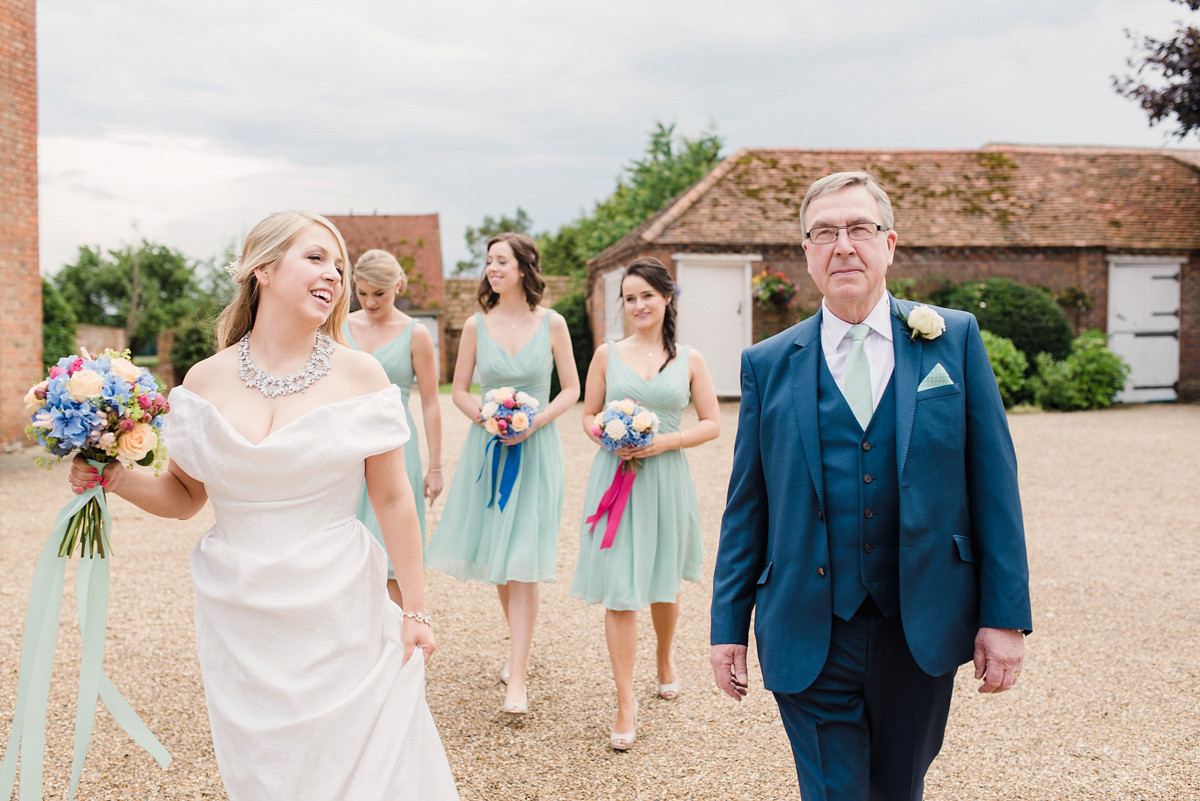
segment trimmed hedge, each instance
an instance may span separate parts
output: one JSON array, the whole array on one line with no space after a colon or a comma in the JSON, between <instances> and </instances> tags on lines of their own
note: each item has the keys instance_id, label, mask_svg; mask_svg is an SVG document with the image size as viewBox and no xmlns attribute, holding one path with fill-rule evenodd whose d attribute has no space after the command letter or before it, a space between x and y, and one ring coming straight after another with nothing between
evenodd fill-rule
<instances>
[{"instance_id":1,"label":"trimmed hedge","mask_svg":"<svg viewBox=\"0 0 1200 801\"><path fill-rule=\"evenodd\" d=\"M983 329L981 334L991 367L995 376L1005 408L1010 408L1018 403L1024 402L1030 399L1030 394L1027 389L1025 377L1028 369L1028 361L1023 353L1017 349L1011 340Z\"/></svg>"},{"instance_id":2,"label":"trimmed hedge","mask_svg":"<svg viewBox=\"0 0 1200 801\"><path fill-rule=\"evenodd\" d=\"M1056 361L1048 353L1039 354L1036 361L1037 373L1030 381L1036 403L1043 408L1066 411L1106 408L1111 405L1115 396L1123 387L1130 370L1129 366L1116 354L1107 347L1107 335L1093 330L1080 335L1073 343L1071 352L1065 360Z\"/></svg>"},{"instance_id":3,"label":"trimmed hedge","mask_svg":"<svg viewBox=\"0 0 1200 801\"><path fill-rule=\"evenodd\" d=\"M582 399L587 374L594 351L591 330L588 319L586 297L583 292L577 292L561 298L552 308L563 316L567 324L570 334L573 353L579 378L581 397ZM561 389L556 369L552 376L550 397L553 398Z\"/></svg>"},{"instance_id":4,"label":"trimmed hedge","mask_svg":"<svg viewBox=\"0 0 1200 801\"><path fill-rule=\"evenodd\" d=\"M1052 297L1040 290L1008 279L993 278L981 282L977 281L967 282L945 293L940 299L942 305L971 312L976 316L982 329L1010 340L1032 364L1039 354L1047 353L1055 359L1065 359L1071 352L1073 334L1068 318Z\"/></svg>"}]
</instances>

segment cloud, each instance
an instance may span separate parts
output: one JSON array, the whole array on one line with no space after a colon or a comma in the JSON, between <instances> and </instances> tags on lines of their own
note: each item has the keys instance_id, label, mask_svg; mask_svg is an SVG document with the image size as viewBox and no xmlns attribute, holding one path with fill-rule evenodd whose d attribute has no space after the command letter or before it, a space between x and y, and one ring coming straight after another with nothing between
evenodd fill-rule
<instances>
[{"instance_id":1,"label":"cloud","mask_svg":"<svg viewBox=\"0 0 1200 801\"><path fill-rule=\"evenodd\" d=\"M131 224L205 258L267 212L283 206L393 213L440 212L446 265L463 257L462 227L522 205L543 230L569 220L611 190L621 168L642 152L653 121L676 122L690 136L714 122L730 150L742 146L973 148L991 140L1158 146L1163 140L1135 104L1113 95L1108 80L1131 50L1124 27L1162 36L1185 11L1162 0L975 0L867 0L854 4L825 0L562 3L543 0L409 4L380 0L273 0L158 3L144 0L57 0L39 4L40 107L44 267L51 267L82 242L129 238Z\"/></svg>"}]
</instances>

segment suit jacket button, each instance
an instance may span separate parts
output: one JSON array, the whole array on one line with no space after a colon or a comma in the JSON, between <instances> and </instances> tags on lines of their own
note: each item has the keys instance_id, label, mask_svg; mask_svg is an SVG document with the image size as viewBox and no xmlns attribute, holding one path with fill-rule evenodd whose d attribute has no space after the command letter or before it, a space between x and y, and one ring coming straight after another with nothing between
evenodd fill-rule
<instances>
[{"instance_id":1,"label":"suit jacket button","mask_svg":"<svg viewBox=\"0 0 1200 801\"><path fill-rule=\"evenodd\" d=\"M864 451L868 451L870 450L872 446L868 443L864 443L863 442L862 447Z\"/></svg>"},{"instance_id":2,"label":"suit jacket button","mask_svg":"<svg viewBox=\"0 0 1200 801\"><path fill-rule=\"evenodd\" d=\"M872 518L874 513L871 509L866 509L864 513L864 517L869 518L867 519Z\"/></svg>"},{"instance_id":3,"label":"suit jacket button","mask_svg":"<svg viewBox=\"0 0 1200 801\"><path fill-rule=\"evenodd\" d=\"M818 567L816 571L818 576L823 577L826 575L826 570L822 567Z\"/></svg>"},{"instance_id":4,"label":"suit jacket button","mask_svg":"<svg viewBox=\"0 0 1200 801\"><path fill-rule=\"evenodd\" d=\"M864 551L867 553L871 553L873 550L873 545L869 543L868 543L864 545Z\"/></svg>"},{"instance_id":5,"label":"suit jacket button","mask_svg":"<svg viewBox=\"0 0 1200 801\"><path fill-rule=\"evenodd\" d=\"M864 482L866 483L870 483L874 480L872 476L868 474L864 476Z\"/></svg>"}]
</instances>

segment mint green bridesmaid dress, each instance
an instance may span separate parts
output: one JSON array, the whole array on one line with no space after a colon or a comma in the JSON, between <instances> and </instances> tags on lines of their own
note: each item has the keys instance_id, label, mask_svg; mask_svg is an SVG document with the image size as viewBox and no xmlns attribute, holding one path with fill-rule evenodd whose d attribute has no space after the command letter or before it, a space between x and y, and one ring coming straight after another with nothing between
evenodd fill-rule
<instances>
[{"instance_id":1,"label":"mint green bridesmaid dress","mask_svg":"<svg viewBox=\"0 0 1200 801\"><path fill-rule=\"evenodd\" d=\"M554 420L528 437L521 445L519 471L504 510L498 502L488 505L492 489L492 456L486 449L491 438L481 426L472 423L447 494L445 509L426 552L426 564L457 578L479 580L498 585L509 581L552 582L556 579L557 541L563 498L564 476L562 443ZM537 333L513 356L489 337L482 313L476 315L477 336L476 361L483 392L501 386L512 386L535 397L543 411L548 404L553 360L550 332L550 317L557 312L547 311ZM505 460L512 458L512 448L506 448L498 471L503 472Z\"/></svg>"},{"instance_id":2,"label":"mint green bridesmaid dress","mask_svg":"<svg viewBox=\"0 0 1200 801\"><path fill-rule=\"evenodd\" d=\"M601 448L593 460L587 486L576 570L570 591L572 597L613 610L639 610L651 603L675 602L683 579L700 580L703 551L696 491L683 450L671 450L642 460L611 547L600 550L608 519L604 515L593 528L585 519L594 513L614 477L620 460L613 454ZM622 361L614 344L609 342L605 403L626 398L633 399L660 416L659 437L679 430L682 412L691 401L687 346L679 346L676 358L648 382Z\"/></svg>"},{"instance_id":3,"label":"mint green bridesmaid dress","mask_svg":"<svg viewBox=\"0 0 1200 801\"><path fill-rule=\"evenodd\" d=\"M406 421L410 432L410 438L404 447L406 473L413 490L423 541L425 537L425 508L424 481L420 455L418 432L408 404L414 377L411 352L413 327L420 324L413 319L397 337L370 353L383 365L388 378L401 390ZM378 541L383 544L382 536L378 521L371 506L364 483L356 513L358 518L371 532ZM357 350L362 350L351 333L350 326L347 321L343 327L343 333L350 346ZM396 579L389 555L388 566L388 579Z\"/></svg>"}]
</instances>

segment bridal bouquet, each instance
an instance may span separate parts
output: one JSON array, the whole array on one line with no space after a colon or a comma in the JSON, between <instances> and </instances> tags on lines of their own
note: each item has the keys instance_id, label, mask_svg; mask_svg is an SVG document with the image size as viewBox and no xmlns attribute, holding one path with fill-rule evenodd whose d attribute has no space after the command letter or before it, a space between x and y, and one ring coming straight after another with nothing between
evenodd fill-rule
<instances>
[{"instance_id":1,"label":"bridal bouquet","mask_svg":"<svg viewBox=\"0 0 1200 801\"><path fill-rule=\"evenodd\" d=\"M530 426L539 406L538 400L529 394L509 386L504 386L489 390L484 396L484 402L478 417L487 432L495 436L504 437L522 433Z\"/></svg>"},{"instance_id":2,"label":"bridal bouquet","mask_svg":"<svg viewBox=\"0 0 1200 801\"><path fill-rule=\"evenodd\" d=\"M170 409L151 372L132 364L128 351L119 352L109 349L95 358L86 351L62 358L49 372L48 378L31 387L25 398L27 409L34 417L27 429L27 434L58 459L78 451L102 472L103 466L115 460L129 466L136 464L161 468L167 450L160 437L162 418ZM103 491L93 492L79 512L72 516L58 552L58 556L69 556L78 542L81 555L106 555L108 547L102 524Z\"/></svg>"},{"instance_id":3,"label":"bridal bouquet","mask_svg":"<svg viewBox=\"0 0 1200 801\"><path fill-rule=\"evenodd\" d=\"M80 559L76 573L76 599L82 644L76 714L75 740L69 799L75 795L93 727L99 698L118 723L165 768L171 757L102 670L108 604L111 519L101 485L73 497L60 511L35 567L23 636L16 698L9 738L0 767L0 799L11 797L20 761L20 801L42 798L45 719L67 562L78 544ZM65 357L49 370L48 377L29 389L24 401L33 419L26 432L58 460L78 451L100 472L112 461L161 468L166 452L159 430L169 406L151 373L133 364L128 353L108 350L96 357L81 349L81 354Z\"/></svg>"},{"instance_id":4,"label":"bridal bouquet","mask_svg":"<svg viewBox=\"0 0 1200 801\"><path fill-rule=\"evenodd\" d=\"M627 397L619 400L610 401L602 411L593 418L592 434L599 439L602 447L610 453L626 447L643 447L651 443L659 427L659 417ZM611 484L602 497L596 511L585 520L591 524L589 533L593 531L601 518L607 515L606 531L599 549L606 549L611 547L641 462L637 458L620 461Z\"/></svg>"},{"instance_id":5,"label":"bridal bouquet","mask_svg":"<svg viewBox=\"0 0 1200 801\"><path fill-rule=\"evenodd\" d=\"M592 433L600 440L601 446L611 453L625 447L643 447L651 443L659 427L659 418L655 413L646 409L629 398L611 401L606 405L605 409L594 417ZM632 459L630 467L635 471L640 467L640 460Z\"/></svg>"},{"instance_id":6,"label":"bridal bouquet","mask_svg":"<svg viewBox=\"0 0 1200 801\"><path fill-rule=\"evenodd\" d=\"M502 386L486 391L478 419L492 437L485 451L485 463L480 472L479 481L486 466L486 450L492 451L491 465L492 487L489 497L488 508L496 503L496 489L499 482L499 509L504 510L519 472L521 452L521 443L507 445L505 438L520 434L529 429L538 410L539 401L527 393L510 386ZM502 475L500 469L502 454L505 454Z\"/></svg>"}]
</instances>

